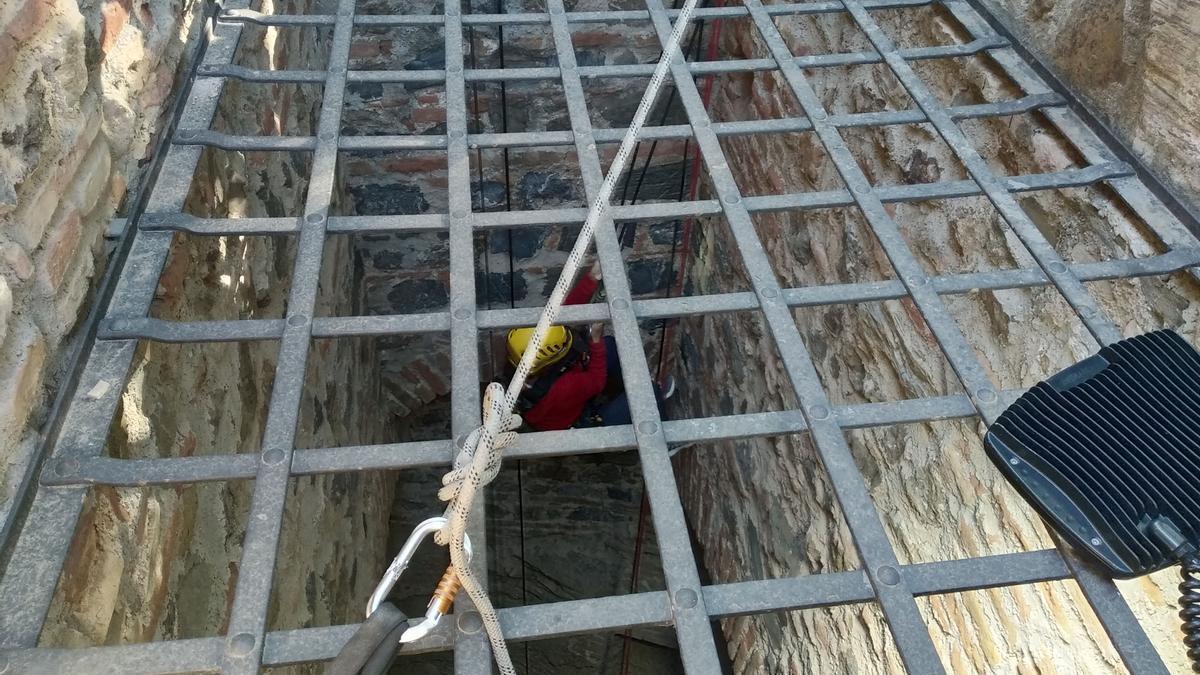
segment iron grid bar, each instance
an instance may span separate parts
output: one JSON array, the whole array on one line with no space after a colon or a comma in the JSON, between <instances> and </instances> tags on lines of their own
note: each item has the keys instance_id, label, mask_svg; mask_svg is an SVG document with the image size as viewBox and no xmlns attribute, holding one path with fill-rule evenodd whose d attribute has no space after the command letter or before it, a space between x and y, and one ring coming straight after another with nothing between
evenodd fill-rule
<instances>
[{"instance_id":1,"label":"iron grid bar","mask_svg":"<svg viewBox=\"0 0 1200 675\"><path fill-rule=\"evenodd\" d=\"M252 23L262 26L310 26L333 25L335 16L327 14L267 14L245 8L229 7L220 17L225 20ZM461 25L478 26L513 25L543 25L552 23L549 14L534 12L500 13L473 13L461 17ZM442 26L444 21L443 14L400 14L396 15L357 15L354 20L356 26L384 27L414 25ZM652 15L647 11L635 10L614 10L610 11L564 11L567 23L581 23L649 21ZM843 6L835 0L824 0L815 2L772 5L766 11L774 16L824 14L843 12ZM691 16L696 20L745 17L747 13L741 6L697 7ZM873 9L917 7L932 5L937 0L868 0L863 4ZM667 17L673 21L681 11L677 9L666 9Z\"/></svg>"},{"instance_id":2,"label":"iron grid bar","mask_svg":"<svg viewBox=\"0 0 1200 675\"><path fill-rule=\"evenodd\" d=\"M44 486L104 485L117 486L170 485L255 478L255 456L248 454L219 454L193 457L125 460L101 456L53 465L41 481ZM296 450L291 469L293 476L355 471L447 467L455 443L449 439ZM805 433L809 429L801 410L777 411L663 421L663 434L668 444L691 444ZM976 411L965 394L954 395L833 407L832 412L843 429L849 430L973 417ZM618 425L610 427L527 433L505 454L512 459L530 459L600 453L633 449L637 446L633 425ZM1014 401L1025 390L1000 391L1001 400Z\"/></svg>"},{"instance_id":3,"label":"iron grid bar","mask_svg":"<svg viewBox=\"0 0 1200 675\"><path fill-rule=\"evenodd\" d=\"M637 319L632 310L629 282L612 215L607 211L596 226L594 248L602 271L612 327L622 368L622 377L637 444L645 495L660 553L681 660L686 670L693 673L720 673L720 661L701 589L700 579L658 409ZM594 200L604 178L576 59L570 30L562 0L546 0L581 175L587 202ZM677 49L669 58L682 60Z\"/></svg>"},{"instance_id":4,"label":"iron grid bar","mask_svg":"<svg viewBox=\"0 0 1200 675\"><path fill-rule=\"evenodd\" d=\"M169 230L207 236L290 235L301 230L300 218L281 217L241 218L205 218L184 214L151 213L143 216L140 228L147 231ZM1088 186L1105 181L1111 182L1133 175L1129 165L1116 161L1050 173L1016 176L1005 179L1005 187L1013 193ZM346 234L370 232L416 232L447 231L449 221L448 213L386 216L336 216L330 219L327 228L328 234ZM584 208L555 208L533 211L501 211L473 214L474 228L480 230L582 224L587 212ZM751 213L791 210L822 209L855 206L854 198L848 189L744 197L745 207ZM720 201L709 199L683 202L652 202L612 206L613 219L619 221L655 220L721 214ZM883 203L894 203L978 196L984 193L973 180L877 187L876 194ZM1178 248L1190 246L1184 242Z\"/></svg>"},{"instance_id":5,"label":"iron grid bar","mask_svg":"<svg viewBox=\"0 0 1200 675\"><path fill-rule=\"evenodd\" d=\"M234 135L216 131L187 129L176 134L177 142L238 151L311 151L317 144L314 136L256 136ZM520 148L574 145L574 137L570 130L469 134L468 144L471 149ZM338 149L349 152L364 151L440 150L447 147L446 138L440 135L341 136ZM1057 94L1049 93L1002 102L958 106L946 110L952 119L981 118L1017 115L1052 106L1066 105L1067 101ZM735 136L762 133L799 133L812 131L812 124L806 118L783 118L779 119L712 123L713 132L720 136ZM838 127L857 127L920 124L928 121L923 112L916 110L904 110L847 114L831 116L831 124ZM639 134L639 140L687 139L692 137L691 126L684 124L657 127L644 127ZM627 130L622 128L596 129L593 134L597 143L619 143Z\"/></svg>"},{"instance_id":6,"label":"iron grid bar","mask_svg":"<svg viewBox=\"0 0 1200 675\"><path fill-rule=\"evenodd\" d=\"M228 342L280 339L286 326L282 319L178 322L147 317L132 319L111 319L100 324L97 340L146 340L169 343ZM333 338L447 333L451 325L450 312L313 318L313 338ZM1085 282L1160 276L1191 269L1200 264L1200 249L1179 249L1150 257L1074 264L1069 267L1077 278ZM753 292L732 292L708 295L632 300L633 312L639 321L749 311L759 308ZM891 280L780 289L784 303L791 308L886 301L908 297L902 281ZM1041 268L1020 268L929 277L935 293L947 295L1051 285L1051 281ZM537 321L540 308L487 309L478 313L479 328L495 330L526 326ZM559 322L573 325L609 320L606 304L588 304L565 307Z\"/></svg>"},{"instance_id":7,"label":"iron grid bar","mask_svg":"<svg viewBox=\"0 0 1200 675\"><path fill-rule=\"evenodd\" d=\"M500 610L507 634L516 641L674 623L689 672L716 672L711 618L879 600L905 664L918 673L941 669L913 597L1075 578L1133 672L1159 672L1162 664L1112 585L1070 554L1054 550L899 566L845 444L844 430L979 416L987 422L1022 392L994 390L939 296L970 291L1055 285L1102 343L1116 331L1091 300L1081 282L1160 275L1185 269L1199 278L1200 250L1190 219L1185 225L1056 92L966 0L882 0L766 5L750 0L742 6L700 9L695 18L750 18L768 45L770 58L687 64L677 52L670 62L689 124L645 129L642 139L696 138L717 190L717 199L614 207L596 237L609 302L567 308L564 322L610 321L618 341L635 423L626 426L524 435L509 457L551 457L638 448L668 577L666 591ZM537 309L478 311L474 298L472 236L477 230L582 223L584 209L471 214L468 154L471 148L574 144L589 195L602 178L596 144L618 141L624 129L591 129L581 81L596 77L646 77L653 65L576 67L570 32L572 23L649 20L663 41L676 13L653 0L645 11L567 12L554 0L546 13L462 16L456 6L441 15L354 16L352 0L342 0L336 15L261 16L235 0L216 24L104 321L74 393L0 587L0 664L32 669L144 672L226 669L231 672L330 659L355 626L264 632L287 482L291 476L448 464L455 450L451 440L303 450L292 447L308 346L316 338L450 332L453 354L475 354L478 331L533 323ZM247 541L227 637L72 650L34 649L89 485L169 485L252 478L256 481ZM700 587L666 445L810 433L826 465L866 570ZM105 436L140 340L183 342L279 340L280 356L261 454L122 461L102 456ZM763 311L801 404L801 409L672 421L658 419L636 322L716 312ZM789 311L792 307L889 300L912 298L964 386L964 394L835 407L829 405ZM176 230L202 235L264 234L300 237L288 314L282 319L221 322L171 322L148 318L148 309ZM310 317L326 235L374 231L449 231L451 240L451 307L445 313L372 317ZM688 298L632 300L611 221L724 214L753 279L753 291ZM753 212L858 206L888 254L898 279L779 290L748 216ZM986 195L1028 246L1039 267L927 277L882 206L886 203ZM181 213L200 154L204 147L313 152L311 183L303 218L209 219ZM1148 258L1067 265L1046 242L1010 195L1017 192L1089 185L1102 181L1110 185L1169 249ZM329 217L338 150L421 149L447 152L450 213L413 216ZM740 134L815 132L847 185L845 190L742 198L717 139ZM843 144L839 128L929 122L964 163L973 180L922 185L870 186ZM1090 166L1034 176L994 177L953 121L1038 111L1079 149ZM318 133L313 137L238 137L209 131L227 77L263 82L308 82L325 84ZM339 136L340 116L346 83L446 82L448 132L443 136ZM466 134L465 82L471 81L563 79L573 131L548 134ZM696 75L777 70L797 96L806 117L748 122L710 123L693 80ZM865 63L887 63L919 107L915 110L830 116L822 109L801 69ZM447 38L445 71L350 71L346 66L354 27L442 24ZM257 71L230 64L244 24L334 27L329 68L321 71ZM1013 101L947 108L935 101L907 62L985 53L1026 92ZM462 25L549 24L561 67L483 70L463 68ZM848 11L876 51L793 57L771 17ZM959 45L897 49L866 10L941 5L968 31L971 40ZM483 672L490 658L480 632L445 623L418 649L455 651L457 672ZM454 436L478 424L478 364L474 358L452 359Z\"/></svg>"},{"instance_id":8,"label":"iron grid bar","mask_svg":"<svg viewBox=\"0 0 1200 675\"><path fill-rule=\"evenodd\" d=\"M84 488L36 490L24 523L11 545L12 554L0 580L0 598L5 608L0 614L0 650L35 646L87 494ZM101 455L110 425L136 352L136 341L97 341L90 353L65 414L59 438L53 443L49 460L68 464ZM131 249L121 271L106 313L110 317L134 317L147 315L173 236L170 232L135 232ZM201 153L198 147L168 146L162 168L151 190L146 211L171 213L181 211ZM222 93L224 81L196 79L180 114L179 125L209 127ZM242 28L240 24L215 21L202 62L209 64L228 63L233 58ZM246 7L248 0L231 0L230 7Z\"/></svg>"},{"instance_id":9,"label":"iron grid bar","mask_svg":"<svg viewBox=\"0 0 1200 675\"><path fill-rule=\"evenodd\" d=\"M663 590L585 600L567 601L497 610L506 634L516 642L601 632L613 634L626 628L669 624L671 617L668 594ZM39 667L61 672L96 672L96 663L105 663L111 672L124 674L211 670L222 649L221 638L193 639L85 649L22 649L5 653L17 673ZM862 571L845 571L801 577L740 582L702 587L702 595L712 617L723 618L782 611L792 611L871 601L872 591ZM1071 575L1054 549L959 560L906 565L902 569L917 595L924 596L1068 579ZM324 661L332 658L358 626L348 625L271 632L266 636L263 666L281 666ZM456 635L443 623L424 641L404 649L406 655L450 650L455 645Z\"/></svg>"},{"instance_id":10,"label":"iron grid bar","mask_svg":"<svg viewBox=\"0 0 1200 675\"><path fill-rule=\"evenodd\" d=\"M845 7L868 39L884 57L892 71L972 177L984 190L989 200L1052 281L1059 292L1101 346L1112 344L1124 336L1091 296L1081 280L1071 274L1069 268L1012 195L993 174L987 164L907 62L897 54L897 48L859 0L844 0ZM1166 667L1113 582L1083 560L1068 545L1059 542L1064 558L1124 663L1134 673L1166 673ZM981 415L989 425L995 418L981 408ZM964 377L964 386L970 386Z\"/></svg>"},{"instance_id":11,"label":"iron grid bar","mask_svg":"<svg viewBox=\"0 0 1200 675\"><path fill-rule=\"evenodd\" d=\"M221 65L207 65L199 71L200 76L230 78L257 83L321 84L324 71L312 70L259 70L231 64ZM373 83L408 83L439 84L446 80L446 71L437 69L409 70L381 70L351 70L347 81L352 84ZM520 67L499 69L468 69L465 76L468 82L500 82L557 80L561 76L560 67ZM962 57L1009 46L1007 40L995 38L963 44L919 48L903 51L904 58L917 60ZM757 59L687 62L684 67L694 76L776 70L776 63L773 59ZM851 53L797 56L789 57L789 61L802 68L820 68L883 63L883 59L875 52L855 52ZM575 70L582 79L608 78L645 78L653 74L654 64L629 64L625 65L580 66Z\"/></svg>"},{"instance_id":12,"label":"iron grid bar","mask_svg":"<svg viewBox=\"0 0 1200 675\"><path fill-rule=\"evenodd\" d=\"M788 306L781 299L778 287L774 286L775 273L745 205L716 135L712 133L708 113L694 81L681 65L684 59L677 49L670 55L677 94L695 131L696 141L715 191L720 200L738 253L759 299L760 308L808 424L810 436L825 469L860 558L873 588L874 596L893 635L901 659L910 672L933 673L944 671L913 597L899 571L897 559L837 421L831 414L831 405ZM660 0L646 0L664 48L670 27ZM760 24L763 20L775 31L775 24L758 3L743 2L761 33L768 30ZM799 99L819 136L825 128L819 123L828 119L823 111L817 118L813 102ZM773 54L781 69L786 66L800 72L789 54Z\"/></svg>"},{"instance_id":13,"label":"iron grid bar","mask_svg":"<svg viewBox=\"0 0 1200 675\"><path fill-rule=\"evenodd\" d=\"M318 124L318 132L296 255L285 321L271 393L236 586L230 612L222 672L251 674L259 672L271 594L273 589L279 538L282 534L290 474L311 342L311 318L315 309L326 234L325 230L336 188L337 140L340 127L351 41L355 0L339 0Z\"/></svg>"},{"instance_id":14,"label":"iron grid bar","mask_svg":"<svg viewBox=\"0 0 1200 675\"><path fill-rule=\"evenodd\" d=\"M467 102L460 3L444 0L445 20L446 105L448 156L448 185L450 276L451 433L457 438L464 437L481 422L479 347L476 319L477 304L476 300L473 222L469 148L467 142ZM453 625L458 637L455 643L454 669L460 675L491 672L492 651L479 616L465 592L455 601L456 619ZM477 498L472 507L473 518L467 525L467 534L481 550L486 550L485 527L485 499ZM475 555L469 564L481 586L487 587L487 555Z\"/></svg>"}]
</instances>

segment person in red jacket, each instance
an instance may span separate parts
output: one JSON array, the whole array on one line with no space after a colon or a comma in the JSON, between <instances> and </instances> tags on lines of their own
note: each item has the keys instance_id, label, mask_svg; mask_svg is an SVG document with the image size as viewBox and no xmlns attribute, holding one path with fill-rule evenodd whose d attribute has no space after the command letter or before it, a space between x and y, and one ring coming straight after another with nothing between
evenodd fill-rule
<instances>
[{"instance_id":1,"label":"person in red jacket","mask_svg":"<svg viewBox=\"0 0 1200 675\"><path fill-rule=\"evenodd\" d=\"M552 326L540 349L518 403L518 410L527 425L538 431L562 430L567 428L617 425L631 423L627 399L621 385L621 371L614 338L603 335L604 325L598 322L589 328L586 346L577 345L583 340L571 330L562 326ZM601 276L599 264L594 264L588 274L581 278L564 300L565 305L588 304L597 290ZM518 363L533 332L534 328L518 328L508 334L508 354L510 364L514 366ZM668 386L671 395L673 383Z\"/></svg>"}]
</instances>

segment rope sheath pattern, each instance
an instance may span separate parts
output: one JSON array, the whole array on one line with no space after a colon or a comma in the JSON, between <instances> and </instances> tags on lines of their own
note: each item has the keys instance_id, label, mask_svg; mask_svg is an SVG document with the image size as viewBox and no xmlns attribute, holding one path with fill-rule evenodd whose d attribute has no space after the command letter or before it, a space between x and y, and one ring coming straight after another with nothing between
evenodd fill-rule
<instances>
[{"instance_id":1,"label":"rope sheath pattern","mask_svg":"<svg viewBox=\"0 0 1200 675\"><path fill-rule=\"evenodd\" d=\"M448 546L453 567L480 615L492 646L497 665L502 675L515 675L496 613L485 591L470 569L464 539L472 507L479 489L493 480L498 473L503 449L515 443L521 420L513 411L546 333L555 322L569 289L573 286L597 226L609 205L616 183L627 167L631 154L666 76L698 0L686 0L675 23L656 68L579 234L507 389L495 381L486 388L483 403L483 424L468 435L455 459L452 470L444 475L438 497L447 504L445 515L448 521L444 529L435 534L436 543Z\"/></svg>"}]
</instances>

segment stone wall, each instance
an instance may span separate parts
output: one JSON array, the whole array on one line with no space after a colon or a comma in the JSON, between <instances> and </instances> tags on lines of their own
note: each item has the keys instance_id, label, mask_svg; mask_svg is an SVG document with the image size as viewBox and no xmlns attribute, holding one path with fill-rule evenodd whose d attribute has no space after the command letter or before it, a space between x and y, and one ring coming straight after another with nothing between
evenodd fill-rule
<instances>
[{"instance_id":1,"label":"stone wall","mask_svg":"<svg viewBox=\"0 0 1200 675\"><path fill-rule=\"evenodd\" d=\"M683 452L676 462L685 503L714 582L839 571L861 567L817 455L804 435L702 445ZM902 564L1047 548L1053 545L1040 521L991 466L982 449L977 421L949 421L852 432L848 440ZM1115 653L1073 581L930 597L918 601L945 664L950 672L1092 673L1121 671ZM932 336L908 300L795 310L794 316L834 404L888 401L955 393L962 391ZM898 658L877 607L859 606L735 618L721 623L735 672L901 672ZM682 325L675 374L687 383L670 415L684 417L791 408L796 404L769 334L756 313L691 319ZM944 299L996 385L1007 389L1029 385L1097 349L1057 292L1043 289L971 293ZM763 214L754 218L781 284L789 287L895 278L880 247L860 214L848 209ZM888 208L927 271L934 274L1031 266L1031 259L984 198L897 204ZM1139 256L1160 250L1152 236L1101 187L1030 194L1020 200L1045 234L1071 262ZM742 191L759 194L817 190L840 186L836 173L812 134L730 139L725 146ZM964 171L932 128L911 125L842 131L852 151L874 184L899 184L964 178ZM1127 335L1168 326L1200 344L1200 287L1186 274L1162 278L1089 284L1089 289ZM1037 114L962 125L995 171L1005 175L1056 170L1071 166L1073 154ZM914 107L897 81L881 66L807 70L826 106L837 113ZM1185 668L1175 612L1174 570L1120 586L1173 672ZM719 119L754 113L767 117L793 116L798 109L781 77L763 73L721 80L712 108ZM923 61L919 70L940 95L968 102L1011 98L1014 90L981 59ZM688 281L697 293L725 291L743 284L729 232L715 219L699 227ZM861 35L837 16L776 18L795 54L860 49ZM873 13L890 33L908 45L944 43L956 39L955 29L923 10ZM720 47L730 57L760 58L767 53L749 24L729 21Z\"/></svg>"},{"instance_id":2,"label":"stone wall","mask_svg":"<svg viewBox=\"0 0 1200 675\"><path fill-rule=\"evenodd\" d=\"M167 104L180 59L193 35L202 3L189 0L154 0L135 5L125 0L77 3L72 0L18 0L0 5L0 388L14 394L0 401L0 505L4 505L19 470L8 476L9 465L26 460L36 445L49 390L55 385L62 347L84 309L91 281L104 263L102 235L117 204L122 201Z\"/></svg>"},{"instance_id":3,"label":"stone wall","mask_svg":"<svg viewBox=\"0 0 1200 675\"><path fill-rule=\"evenodd\" d=\"M349 236L368 315L445 311L449 305L449 238L443 233L376 233ZM473 211L536 210L587 206L574 145L479 150L470 154ZM482 233L475 238L477 297L481 308L542 306L549 295L578 233L578 226L540 226ZM341 213L374 216L448 212L446 155L441 151L342 152L346 181ZM445 133L445 89L441 83L351 84L342 132L352 135L433 135ZM471 133L564 131L571 129L562 84L554 80L505 82L503 94L499 82L467 85L468 127ZM380 366L392 406L398 416L416 414L448 390L447 372L448 338L435 339L400 337L380 340ZM413 26L356 30L351 52L352 69L420 69L444 67L444 42L441 28ZM505 26L501 61L499 32L494 28L469 28L463 35L468 68L532 67L558 64L549 24ZM638 298L662 295L671 283L675 221L644 221L627 231L625 258L633 292ZM647 21L640 24L581 24L572 29L577 61L583 65L645 63L658 59L658 42ZM585 81L584 88L595 128L627 125L648 79L598 78ZM658 143L637 198L641 202L678 199L684 147L680 141ZM391 0L358 3L359 13L440 13L440 2L398 3ZM504 369L500 332L485 338L483 376L490 379ZM537 3L505 2L504 12L541 11ZM632 198L649 147L643 147L627 195ZM498 11L490 0L480 0L466 9L477 13ZM593 3L592 9L639 7L636 2ZM606 168L616 150L616 144L601 145L601 162ZM657 124L669 95L665 87L653 119ZM666 124L682 120L677 104L671 107ZM647 327L647 343L656 340L656 324Z\"/></svg>"},{"instance_id":4,"label":"stone wall","mask_svg":"<svg viewBox=\"0 0 1200 675\"><path fill-rule=\"evenodd\" d=\"M44 645L77 646L220 635L225 630L238 572L253 486L252 480L151 488L94 488L89 495L42 639ZM277 359L276 341L209 345L142 344L106 447L110 455L123 458L212 455L260 451ZM268 623L271 629L345 623L357 617L383 568L394 476L385 472L295 477L290 484ZM177 234L152 307L152 315L171 320L256 319L284 316L296 247L294 237L194 237ZM313 341L301 404L297 446L304 448L380 442L387 433L387 418L376 414L381 390L374 370L374 343L360 340ZM212 150L202 156L185 210L196 215L219 217L276 217L302 211L307 181L307 158L289 153L241 153ZM312 123L320 99L311 91L233 84L225 92L214 127L240 133L289 134ZM269 29L247 32L242 48L264 69L289 61L301 68L329 45ZM321 278L323 313L354 313L358 308L348 246L331 245Z\"/></svg>"},{"instance_id":5,"label":"stone wall","mask_svg":"<svg viewBox=\"0 0 1200 675\"><path fill-rule=\"evenodd\" d=\"M1076 0L1056 3L1042 0L985 0L1034 52L1047 61L1160 176L1196 203L1200 198L1200 83L1194 75L1194 65L1200 58L1200 12L1187 0Z\"/></svg>"}]
</instances>

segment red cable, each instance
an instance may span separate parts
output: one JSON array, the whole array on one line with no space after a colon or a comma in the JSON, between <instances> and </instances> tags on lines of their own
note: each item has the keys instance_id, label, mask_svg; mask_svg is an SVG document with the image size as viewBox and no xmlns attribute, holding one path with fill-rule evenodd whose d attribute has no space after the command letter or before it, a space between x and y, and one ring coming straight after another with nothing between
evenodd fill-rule
<instances>
[{"instance_id":1,"label":"red cable","mask_svg":"<svg viewBox=\"0 0 1200 675\"><path fill-rule=\"evenodd\" d=\"M640 574L643 544L646 528L649 505L646 493L643 489L631 576L630 593L636 593ZM689 217L684 221L682 230L683 242L679 253L678 280L669 296L681 295L686 274L686 265L690 252L690 237L695 218ZM698 191L701 162L699 144L693 144L692 159L689 175L688 201L695 201ZM705 55L705 60L710 61L715 60L721 29L721 19L713 20L710 42ZM627 629L623 635L622 662L621 675L627 675L629 671L631 652L630 648L631 631ZM708 110L714 83L714 75L706 75L701 96L705 110ZM665 344L670 344L674 336L674 325L663 328ZM665 359L660 359L658 377L658 381L662 382ZM724 6L724 0L717 0L715 4L718 8Z\"/></svg>"},{"instance_id":2,"label":"red cable","mask_svg":"<svg viewBox=\"0 0 1200 675\"><path fill-rule=\"evenodd\" d=\"M640 574L643 543L646 529L649 506L647 496L643 488L631 575L630 593L636 593ZM684 221L682 230L683 242L679 252L678 279L673 290L669 293L669 297L681 294L686 272L686 265L690 252L690 237L695 218L689 217ZM695 201L697 195L701 163L699 144L694 144L689 175L689 186L688 195L689 201ZM713 20L710 42L705 55L705 60L710 61L715 60L721 29L721 19ZM621 674L627 675L629 671L631 652L630 648L631 631L627 629L623 633L622 663ZM706 75L701 96L705 110L708 110L714 83L714 75ZM664 332L669 331L664 338L669 345L674 333L674 326L664 327ZM659 361L658 381L662 382L664 358ZM715 4L718 8L724 6L724 0L717 0Z\"/></svg>"}]
</instances>

